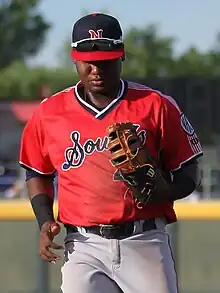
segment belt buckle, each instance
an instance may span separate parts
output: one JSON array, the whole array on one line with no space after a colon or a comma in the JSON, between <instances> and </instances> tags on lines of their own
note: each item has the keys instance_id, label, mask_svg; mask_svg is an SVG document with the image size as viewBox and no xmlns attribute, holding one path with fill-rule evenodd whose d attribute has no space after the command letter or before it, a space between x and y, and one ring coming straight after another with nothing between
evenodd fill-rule
<instances>
[{"instance_id":1,"label":"belt buckle","mask_svg":"<svg viewBox=\"0 0 220 293\"><path fill-rule=\"evenodd\" d=\"M104 238L106 238L104 231L105 231L105 228L110 228L110 230L113 226L114 228L114 225L100 225L100 235Z\"/></svg>"},{"instance_id":2,"label":"belt buckle","mask_svg":"<svg viewBox=\"0 0 220 293\"><path fill-rule=\"evenodd\" d=\"M104 231L105 226L104 225L100 225L100 235L105 238Z\"/></svg>"}]
</instances>

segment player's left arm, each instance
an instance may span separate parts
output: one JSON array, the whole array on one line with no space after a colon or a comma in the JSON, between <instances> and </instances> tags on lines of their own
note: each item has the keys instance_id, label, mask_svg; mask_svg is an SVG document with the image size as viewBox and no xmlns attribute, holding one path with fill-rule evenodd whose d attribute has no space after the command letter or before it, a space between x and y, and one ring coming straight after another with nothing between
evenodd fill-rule
<instances>
[{"instance_id":1,"label":"player's left arm","mask_svg":"<svg viewBox=\"0 0 220 293\"><path fill-rule=\"evenodd\" d=\"M173 98L165 97L162 100L160 129L161 137L161 151L164 165L171 173L173 178L171 186L171 201L172 201L184 198L190 195L199 185L201 180L200 176L199 163L197 158L203 155L203 153L200 142L193 127Z\"/></svg>"},{"instance_id":2,"label":"player's left arm","mask_svg":"<svg viewBox=\"0 0 220 293\"><path fill-rule=\"evenodd\" d=\"M171 196L170 200L173 201L184 198L188 196L199 186L201 181L201 177L199 168L199 164L197 160L193 159L188 162L187 163L182 165L181 168L176 171L172 172L173 176L173 181L171 185Z\"/></svg>"}]
</instances>

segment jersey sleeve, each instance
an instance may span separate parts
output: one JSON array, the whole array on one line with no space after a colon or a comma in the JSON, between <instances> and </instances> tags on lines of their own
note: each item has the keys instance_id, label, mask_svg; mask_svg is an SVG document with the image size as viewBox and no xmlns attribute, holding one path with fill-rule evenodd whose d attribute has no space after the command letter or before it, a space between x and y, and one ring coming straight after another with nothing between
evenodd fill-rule
<instances>
[{"instance_id":1,"label":"jersey sleeve","mask_svg":"<svg viewBox=\"0 0 220 293\"><path fill-rule=\"evenodd\" d=\"M178 105L175 100L170 97L162 97L161 122L161 145L163 158L163 162L167 169L171 171L178 170L183 164L192 159L201 156L203 153L201 145L196 133L193 127Z\"/></svg>"},{"instance_id":2,"label":"jersey sleeve","mask_svg":"<svg viewBox=\"0 0 220 293\"><path fill-rule=\"evenodd\" d=\"M20 151L20 155L19 162L22 167L30 169L38 173L47 175L51 174L55 172L55 170L52 164L47 150L46 139L42 122L40 118L40 113L39 109L37 109L30 120L27 123L23 131L21 140Z\"/></svg>"}]
</instances>

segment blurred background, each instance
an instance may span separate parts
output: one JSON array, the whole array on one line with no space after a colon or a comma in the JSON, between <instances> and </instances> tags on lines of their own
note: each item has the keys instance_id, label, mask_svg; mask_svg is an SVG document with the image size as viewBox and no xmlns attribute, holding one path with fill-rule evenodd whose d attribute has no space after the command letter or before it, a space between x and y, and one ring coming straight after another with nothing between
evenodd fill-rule
<instances>
[{"instance_id":1,"label":"blurred background","mask_svg":"<svg viewBox=\"0 0 220 293\"><path fill-rule=\"evenodd\" d=\"M188 198L177 203L178 223L169 228L171 234L181 293L220 293L220 220L220 81L220 1L216 0L209 1L189 0L150 1L146 0L122 1L93 0L90 4L88 0L82 0L77 3L70 0L61 1L47 0L0 0L0 236L0 293L56 293L60 292L61 277L60 272L62 261L54 266L48 266L39 260L37 253L38 230L28 205L23 172L18 165L20 139L23 128L40 102L45 98L56 92L74 84L77 80L75 69L69 57L72 25L80 17L87 13L98 12L106 12L118 18L124 31L124 40L126 47L126 61L123 67L123 77L157 89L175 98L195 128L203 146L204 156L201 160L201 169L202 179L201 186ZM63 230L57 241L63 242Z\"/></svg>"}]
</instances>

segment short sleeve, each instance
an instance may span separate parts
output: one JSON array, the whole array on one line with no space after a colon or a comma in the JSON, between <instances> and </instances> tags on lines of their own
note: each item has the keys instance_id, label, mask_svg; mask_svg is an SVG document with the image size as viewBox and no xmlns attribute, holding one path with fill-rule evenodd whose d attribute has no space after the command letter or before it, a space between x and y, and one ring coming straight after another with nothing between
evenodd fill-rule
<instances>
[{"instance_id":1,"label":"short sleeve","mask_svg":"<svg viewBox=\"0 0 220 293\"><path fill-rule=\"evenodd\" d=\"M37 109L30 120L27 123L23 131L21 140L20 151L20 157L19 162L21 166L35 171L41 174L45 174L45 175L54 173L55 170L52 164L47 150L46 139L43 127L40 118L39 109Z\"/></svg>"},{"instance_id":2,"label":"short sleeve","mask_svg":"<svg viewBox=\"0 0 220 293\"><path fill-rule=\"evenodd\" d=\"M161 116L161 145L163 160L164 164L168 170L173 171L178 170L185 162L189 161L194 158L201 156L203 153L201 145L196 133L193 127L174 99L170 97L166 96L162 97Z\"/></svg>"}]
</instances>

